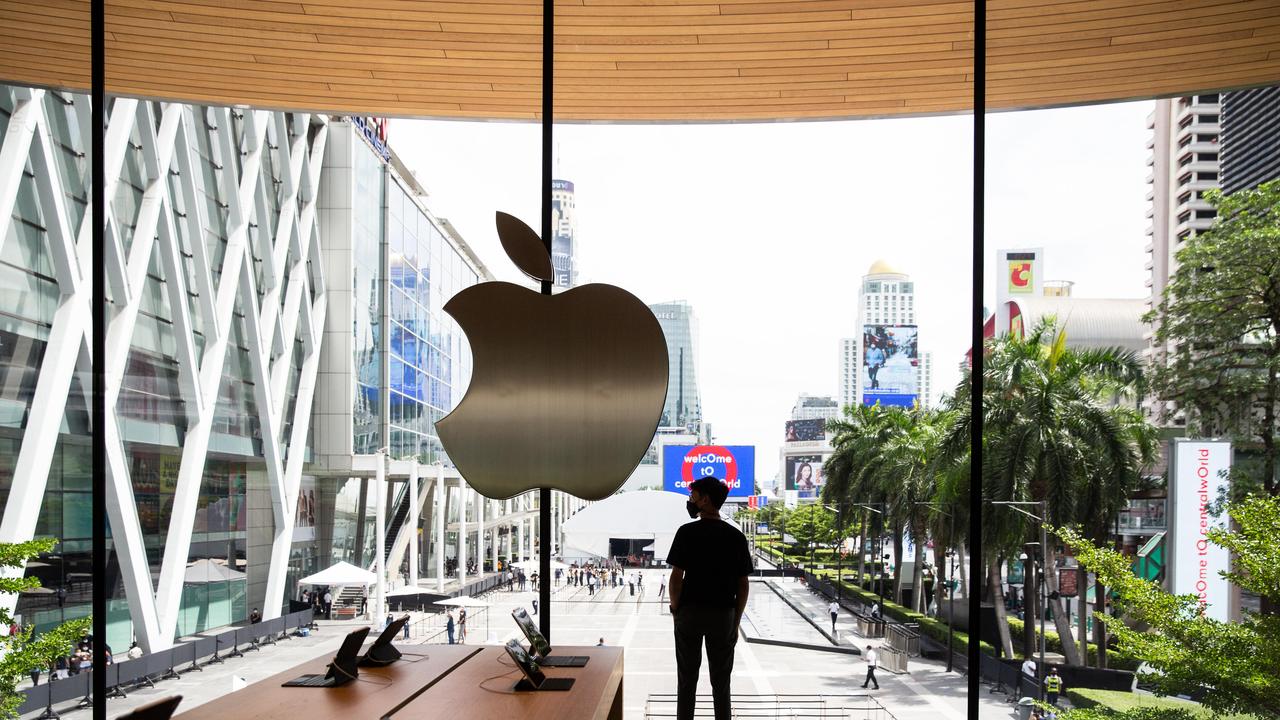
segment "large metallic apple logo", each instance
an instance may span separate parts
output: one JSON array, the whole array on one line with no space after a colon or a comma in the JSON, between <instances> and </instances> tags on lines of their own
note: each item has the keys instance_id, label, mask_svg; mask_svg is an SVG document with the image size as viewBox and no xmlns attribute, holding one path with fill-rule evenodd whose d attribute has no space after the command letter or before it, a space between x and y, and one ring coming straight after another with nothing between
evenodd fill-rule
<instances>
[{"instance_id":1,"label":"large metallic apple logo","mask_svg":"<svg viewBox=\"0 0 1280 720\"><path fill-rule=\"evenodd\" d=\"M467 288L450 299L443 309L458 321L470 342L474 363L470 386L456 409L435 424L445 449L468 483L489 498L506 498L541 486L559 489L585 499L603 499L619 489L651 444L665 402L668 379L668 358L663 331L649 308L629 292L607 284L587 284L556 295L542 295L508 282L487 282ZM534 231L518 219L501 212L497 214L497 230L506 253L522 272L538 281L551 281L554 272L547 249Z\"/></svg>"}]
</instances>

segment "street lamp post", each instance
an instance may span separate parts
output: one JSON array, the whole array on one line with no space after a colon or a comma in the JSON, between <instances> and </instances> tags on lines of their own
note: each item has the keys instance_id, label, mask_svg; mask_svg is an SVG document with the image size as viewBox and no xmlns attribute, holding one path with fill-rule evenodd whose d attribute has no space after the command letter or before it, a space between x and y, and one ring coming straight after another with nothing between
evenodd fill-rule
<instances>
[{"instance_id":1,"label":"street lamp post","mask_svg":"<svg viewBox=\"0 0 1280 720\"><path fill-rule=\"evenodd\" d=\"M1047 579L1047 573L1044 564L1047 559L1047 504L1045 500L1035 501L991 501L991 504L1005 506L1034 520L1039 524L1041 532L1040 551L1040 560L1036 563L1040 574L1038 581L1040 587L1037 600L1039 605L1040 640L1038 672L1043 675L1045 671L1046 640L1045 631L1045 617L1047 613L1047 601L1045 593L1045 586ZM1038 516L1018 506L1038 506L1040 515ZM1043 682L1038 682L1038 698L1043 701L1045 697Z\"/></svg>"},{"instance_id":2,"label":"street lamp post","mask_svg":"<svg viewBox=\"0 0 1280 720\"><path fill-rule=\"evenodd\" d=\"M877 575L877 586L879 597L879 619L883 622L884 616L883 606L884 604L884 583L883 578L885 566L888 556L883 553L884 548L883 537L883 525L884 513L882 509L876 509L884 507L885 503L854 503L854 504L867 510L875 513L879 516L878 521L880 528L878 535L879 546L877 555L881 556L882 562L881 570Z\"/></svg>"},{"instance_id":3,"label":"street lamp post","mask_svg":"<svg viewBox=\"0 0 1280 720\"><path fill-rule=\"evenodd\" d=\"M952 612L954 604L949 601L947 613L948 636L947 653L947 664L946 671L951 672L953 668L953 625ZM948 538L949 542L954 536L954 516L936 504L922 501L915 504L926 506L948 518ZM951 574L954 570L954 564L950 559L953 551L949 547L947 551L948 565L948 574L946 580L946 587L950 595L950 582ZM941 609L940 595L935 579L935 594L939 599L939 609ZM922 593L923 588L917 590Z\"/></svg>"}]
</instances>

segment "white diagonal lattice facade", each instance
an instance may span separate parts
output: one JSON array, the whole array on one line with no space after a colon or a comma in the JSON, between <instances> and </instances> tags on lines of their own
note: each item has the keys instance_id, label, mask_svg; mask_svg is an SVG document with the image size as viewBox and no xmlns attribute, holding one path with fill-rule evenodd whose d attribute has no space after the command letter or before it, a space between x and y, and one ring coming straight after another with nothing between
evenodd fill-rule
<instances>
[{"instance_id":1,"label":"white diagonal lattice facade","mask_svg":"<svg viewBox=\"0 0 1280 720\"><path fill-rule=\"evenodd\" d=\"M107 357L106 366L108 506L114 559L110 592L126 604L133 634L145 650L172 644L187 593L200 584L190 577L193 541L235 575L244 543L244 484L261 483L270 493L271 552L265 564L265 589L249 600L270 619L281 611L326 310L316 206L328 122L320 116L115 99L108 108L105 154L106 198ZM0 85L0 437L0 543L47 535L62 538L58 582L68 587L71 603L87 583L75 565L83 538L87 425L91 237L88 204L89 107L87 97Z\"/></svg>"}]
</instances>

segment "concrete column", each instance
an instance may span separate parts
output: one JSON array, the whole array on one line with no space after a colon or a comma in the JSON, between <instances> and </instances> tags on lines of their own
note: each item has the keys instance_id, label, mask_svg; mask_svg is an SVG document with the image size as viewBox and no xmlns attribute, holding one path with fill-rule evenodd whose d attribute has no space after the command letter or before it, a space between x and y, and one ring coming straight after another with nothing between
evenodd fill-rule
<instances>
[{"instance_id":1,"label":"concrete column","mask_svg":"<svg viewBox=\"0 0 1280 720\"><path fill-rule=\"evenodd\" d=\"M511 528L515 543L515 556L517 562L523 560L524 550L523 521L521 520L512 524Z\"/></svg>"},{"instance_id":2,"label":"concrete column","mask_svg":"<svg viewBox=\"0 0 1280 720\"><path fill-rule=\"evenodd\" d=\"M435 489L435 501L436 505L432 515L436 518L435 529L436 574L438 591L443 593L445 581L444 565L445 545L445 530L446 526L444 490L445 477L443 465L438 464Z\"/></svg>"},{"instance_id":3,"label":"concrete column","mask_svg":"<svg viewBox=\"0 0 1280 720\"><path fill-rule=\"evenodd\" d=\"M460 478L458 485L459 499L458 503L459 511L458 549L457 554L458 564L459 592L466 582L467 544L467 531L466 522L469 490Z\"/></svg>"},{"instance_id":4,"label":"concrete column","mask_svg":"<svg viewBox=\"0 0 1280 720\"><path fill-rule=\"evenodd\" d=\"M419 577L419 535L418 531L420 507L419 502L418 465L416 461L412 463L409 475L409 489L408 487L410 505L409 516L409 527L410 531L408 548L409 564L409 583L412 587L417 585Z\"/></svg>"},{"instance_id":5,"label":"concrete column","mask_svg":"<svg viewBox=\"0 0 1280 720\"><path fill-rule=\"evenodd\" d=\"M500 540L498 520L498 516L499 504L495 501L489 500L491 514L494 520L492 529L491 558L491 565L495 572L497 571L500 552Z\"/></svg>"},{"instance_id":6,"label":"concrete column","mask_svg":"<svg viewBox=\"0 0 1280 720\"><path fill-rule=\"evenodd\" d=\"M485 558L484 536L485 530L485 512L487 503L486 499L477 492L476 495L478 526L477 531L477 546L476 550L477 568L478 577L483 575L483 566Z\"/></svg>"},{"instance_id":7,"label":"concrete column","mask_svg":"<svg viewBox=\"0 0 1280 720\"><path fill-rule=\"evenodd\" d=\"M377 456L377 468L375 478L375 570L376 577L374 601L372 605L373 611L371 618L373 623L378 623L385 616L384 603L386 588L386 570L385 566L386 522L385 502L386 492L386 458L381 450Z\"/></svg>"}]
</instances>

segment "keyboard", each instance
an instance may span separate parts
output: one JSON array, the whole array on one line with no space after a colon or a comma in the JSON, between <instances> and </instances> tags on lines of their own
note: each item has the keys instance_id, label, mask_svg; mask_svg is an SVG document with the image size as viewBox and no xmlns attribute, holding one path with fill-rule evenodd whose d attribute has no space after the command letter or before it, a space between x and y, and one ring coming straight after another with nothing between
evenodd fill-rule
<instances>
[{"instance_id":1,"label":"keyboard","mask_svg":"<svg viewBox=\"0 0 1280 720\"><path fill-rule=\"evenodd\" d=\"M327 687L333 685L333 680L326 675L316 674L305 675L286 682L281 686L288 687Z\"/></svg>"}]
</instances>

